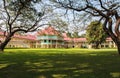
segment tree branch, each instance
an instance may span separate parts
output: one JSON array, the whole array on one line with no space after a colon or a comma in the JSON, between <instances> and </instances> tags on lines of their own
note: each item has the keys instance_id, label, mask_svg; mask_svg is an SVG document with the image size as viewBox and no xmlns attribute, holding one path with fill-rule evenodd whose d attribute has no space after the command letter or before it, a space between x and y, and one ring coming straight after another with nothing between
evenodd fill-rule
<instances>
[{"instance_id":1,"label":"tree branch","mask_svg":"<svg viewBox=\"0 0 120 78\"><path fill-rule=\"evenodd\" d=\"M24 7L24 5L21 0L20 0L21 4L20 8L19 8L15 17L10 24L12 25L21 13L21 11Z\"/></svg>"},{"instance_id":2,"label":"tree branch","mask_svg":"<svg viewBox=\"0 0 120 78\"><path fill-rule=\"evenodd\" d=\"M94 16L101 16L98 14L96 14L92 12L84 10L86 11L84 12L86 12Z\"/></svg>"},{"instance_id":3,"label":"tree branch","mask_svg":"<svg viewBox=\"0 0 120 78\"><path fill-rule=\"evenodd\" d=\"M111 37L112 35L115 39L116 35L113 31L112 26L113 25L112 20L110 17L108 20L108 28L111 35Z\"/></svg>"},{"instance_id":4,"label":"tree branch","mask_svg":"<svg viewBox=\"0 0 120 78\"><path fill-rule=\"evenodd\" d=\"M104 7L101 0L99 0L101 6L104 10L109 11L108 9Z\"/></svg>"},{"instance_id":5,"label":"tree branch","mask_svg":"<svg viewBox=\"0 0 120 78\"><path fill-rule=\"evenodd\" d=\"M120 37L119 27L120 23L120 19L118 19L117 21L116 19L115 31L115 32L118 38L119 37Z\"/></svg>"},{"instance_id":6,"label":"tree branch","mask_svg":"<svg viewBox=\"0 0 120 78\"><path fill-rule=\"evenodd\" d=\"M37 30L38 28L46 25L51 25L49 24L42 24L38 26L33 29L32 29L27 32L32 32Z\"/></svg>"},{"instance_id":7,"label":"tree branch","mask_svg":"<svg viewBox=\"0 0 120 78\"><path fill-rule=\"evenodd\" d=\"M100 10L99 10L96 8L88 5L88 9L89 8L95 11L101 15L102 16L106 18L108 17Z\"/></svg>"},{"instance_id":8,"label":"tree branch","mask_svg":"<svg viewBox=\"0 0 120 78\"><path fill-rule=\"evenodd\" d=\"M102 11L97 9L97 8L94 7L89 5L90 4L85 4L87 5L83 8L76 8L72 6L68 6L68 5L63 3L59 1L58 3L63 7L69 9L74 10L79 12L82 11L87 12L93 15L95 15L91 12L85 10L88 9L92 9L92 11L95 11L102 16L106 18L108 17L102 12ZM88 2L88 0L85 1Z\"/></svg>"},{"instance_id":9,"label":"tree branch","mask_svg":"<svg viewBox=\"0 0 120 78\"><path fill-rule=\"evenodd\" d=\"M99 24L101 21L104 17L101 17L99 20Z\"/></svg>"},{"instance_id":10,"label":"tree branch","mask_svg":"<svg viewBox=\"0 0 120 78\"><path fill-rule=\"evenodd\" d=\"M88 8L87 6L83 8L79 9L78 8L73 8L73 6L71 5L71 3L69 2L69 5L68 4L64 5L63 3L58 0L58 2L62 7L64 7L64 8L72 9L72 10L76 10L76 11L83 11ZM69 5L70 5L70 6Z\"/></svg>"},{"instance_id":11,"label":"tree branch","mask_svg":"<svg viewBox=\"0 0 120 78\"><path fill-rule=\"evenodd\" d=\"M108 19L105 19L105 20L103 24L103 28L105 32L109 35L110 35L109 30L108 31L107 25Z\"/></svg>"},{"instance_id":12,"label":"tree branch","mask_svg":"<svg viewBox=\"0 0 120 78\"><path fill-rule=\"evenodd\" d=\"M6 7L6 2L7 1L3 0L3 5L6 13L8 17L7 22L8 23L10 32L11 32L11 28L10 21L11 18L9 13Z\"/></svg>"},{"instance_id":13,"label":"tree branch","mask_svg":"<svg viewBox=\"0 0 120 78\"><path fill-rule=\"evenodd\" d=\"M4 0L3 1L4 8L8 17L8 24L10 24L10 15L6 7L6 1Z\"/></svg>"}]
</instances>

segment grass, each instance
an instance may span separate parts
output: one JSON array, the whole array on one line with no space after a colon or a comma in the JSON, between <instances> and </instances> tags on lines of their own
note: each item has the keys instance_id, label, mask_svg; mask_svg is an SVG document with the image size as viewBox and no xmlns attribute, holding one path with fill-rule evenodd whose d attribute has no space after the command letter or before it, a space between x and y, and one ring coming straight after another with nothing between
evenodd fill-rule
<instances>
[{"instance_id":1,"label":"grass","mask_svg":"<svg viewBox=\"0 0 120 78\"><path fill-rule=\"evenodd\" d=\"M117 54L117 50L115 49L101 49L97 50L93 49L6 49L5 52L6 53L0 54L0 78L120 78L120 56L118 55Z\"/></svg>"}]
</instances>

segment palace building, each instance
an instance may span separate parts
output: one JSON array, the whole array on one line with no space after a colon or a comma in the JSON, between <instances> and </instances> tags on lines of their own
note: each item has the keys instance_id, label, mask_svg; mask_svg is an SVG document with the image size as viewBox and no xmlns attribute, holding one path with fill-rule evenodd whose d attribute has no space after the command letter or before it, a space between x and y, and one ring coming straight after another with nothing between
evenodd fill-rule
<instances>
[{"instance_id":1,"label":"palace building","mask_svg":"<svg viewBox=\"0 0 120 78\"><path fill-rule=\"evenodd\" d=\"M38 47L39 48L63 48L64 46L64 40L61 33L54 29L54 28L50 26L48 27L43 30L37 32L37 39L38 43L37 41Z\"/></svg>"},{"instance_id":2,"label":"palace building","mask_svg":"<svg viewBox=\"0 0 120 78\"><path fill-rule=\"evenodd\" d=\"M6 48L91 48L95 45L94 44L90 44L90 46L87 42L87 39L85 38L70 38L66 33L62 33L58 31L51 26L49 26L44 29L39 31L35 34L34 35L26 34L23 35L17 34L14 35L11 40L7 45ZM106 41L107 42L102 43L100 46L100 48L112 48L116 47L115 43L113 42L111 38L107 38ZM4 31L0 30L0 42L2 42L3 41L5 37L4 35Z\"/></svg>"}]
</instances>

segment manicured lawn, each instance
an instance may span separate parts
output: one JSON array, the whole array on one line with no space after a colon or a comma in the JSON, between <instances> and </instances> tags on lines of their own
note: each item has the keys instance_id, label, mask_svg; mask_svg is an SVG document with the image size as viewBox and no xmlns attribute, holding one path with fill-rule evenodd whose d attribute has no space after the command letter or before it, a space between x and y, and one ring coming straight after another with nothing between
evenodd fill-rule
<instances>
[{"instance_id":1,"label":"manicured lawn","mask_svg":"<svg viewBox=\"0 0 120 78\"><path fill-rule=\"evenodd\" d=\"M120 56L118 55L117 54L117 50L115 49L101 49L97 50L91 49L93 50L87 49L6 49L5 52L6 53L0 54L0 78L120 78Z\"/></svg>"}]
</instances>

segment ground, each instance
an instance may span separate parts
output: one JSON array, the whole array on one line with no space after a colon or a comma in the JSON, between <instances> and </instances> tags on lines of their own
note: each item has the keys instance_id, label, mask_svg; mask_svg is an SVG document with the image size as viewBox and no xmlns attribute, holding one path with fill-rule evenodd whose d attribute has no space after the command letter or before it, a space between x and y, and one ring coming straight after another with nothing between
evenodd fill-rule
<instances>
[{"instance_id":1,"label":"ground","mask_svg":"<svg viewBox=\"0 0 120 78\"><path fill-rule=\"evenodd\" d=\"M6 48L5 53L0 54L0 78L120 78L120 57L117 53L117 50L115 49L97 49L99 50L91 49L7 49Z\"/></svg>"}]
</instances>

